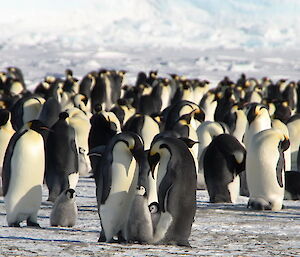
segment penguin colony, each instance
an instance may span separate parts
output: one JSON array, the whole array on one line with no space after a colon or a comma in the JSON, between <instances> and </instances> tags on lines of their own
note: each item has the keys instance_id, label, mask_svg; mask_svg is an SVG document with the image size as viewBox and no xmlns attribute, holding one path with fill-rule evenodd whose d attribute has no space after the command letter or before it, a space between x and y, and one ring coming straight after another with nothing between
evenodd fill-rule
<instances>
[{"instance_id":1,"label":"penguin colony","mask_svg":"<svg viewBox=\"0 0 300 257\"><path fill-rule=\"evenodd\" d=\"M80 81L74 76L72 70L66 70L64 78L48 76L31 92L27 89L21 69L9 66L6 71L0 73L0 131L1 193L4 198L8 225L17 227L25 220L28 226L39 227L37 215L42 199L42 187L44 182L49 190L48 201L54 203L50 219L50 226L75 226L77 215L75 193L79 176L88 176L95 179L95 189L101 228L99 242L121 242L157 244L173 244L190 247L189 238L196 210L196 189L204 189L208 191L211 203L228 202L234 204L239 194L249 197L248 208L277 211L283 208L283 199L300 200L299 134L300 130L300 82L289 81L282 79L275 82L266 77L261 79L247 78L244 74L235 82L226 77L214 87L207 80L189 79L172 73L168 78L158 76L158 71L142 72L138 73L135 85L124 85L125 71L101 69L87 73Z\"/></svg>"}]
</instances>

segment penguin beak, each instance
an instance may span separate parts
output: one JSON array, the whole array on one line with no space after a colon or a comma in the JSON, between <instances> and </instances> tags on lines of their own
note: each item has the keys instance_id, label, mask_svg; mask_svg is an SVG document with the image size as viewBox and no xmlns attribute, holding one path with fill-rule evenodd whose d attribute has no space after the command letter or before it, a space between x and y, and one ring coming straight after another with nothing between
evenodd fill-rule
<instances>
[{"instance_id":1,"label":"penguin beak","mask_svg":"<svg viewBox=\"0 0 300 257\"><path fill-rule=\"evenodd\" d=\"M150 171L152 175L152 178L155 179L154 176L154 172L155 168L158 163L160 159L160 157L159 153L151 154L151 151L148 156L148 160L150 168Z\"/></svg>"}]
</instances>

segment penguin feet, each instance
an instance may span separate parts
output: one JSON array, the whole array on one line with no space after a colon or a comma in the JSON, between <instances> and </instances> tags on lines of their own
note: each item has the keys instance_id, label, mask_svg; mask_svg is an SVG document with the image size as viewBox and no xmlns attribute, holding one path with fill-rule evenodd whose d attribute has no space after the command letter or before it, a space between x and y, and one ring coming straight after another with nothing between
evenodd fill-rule
<instances>
[{"instance_id":1,"label":"penguin feet","mask_svg":"<svg viewBox=\"0 0 300 257\"><path fill-rule=\"evenodd\" d=\"M100 238L99 236L98 242L106 242L106 238L103 229L100 233Z\"/></svg>"},{"instance_id":2,"label":"penguin feet","mask_svg":"<svg viewBox=\"0 0 300 257\"><path fill-rule=\"evenodd\" d=\"M33 227L40 228L40 225L38 223L28 220L27 221L27 226L29 227Z\"/></svg>"},{"instance_id":3,"label":"penguin feet","mask_svg":"<svg viewBox=\"0 0 300 257\"><path fill-rule=\"evenodd\" d=\"M17 222L15 223L8 224L9 227L22 227L19 225L21 224Z\"/></svg>"}]
</instances>

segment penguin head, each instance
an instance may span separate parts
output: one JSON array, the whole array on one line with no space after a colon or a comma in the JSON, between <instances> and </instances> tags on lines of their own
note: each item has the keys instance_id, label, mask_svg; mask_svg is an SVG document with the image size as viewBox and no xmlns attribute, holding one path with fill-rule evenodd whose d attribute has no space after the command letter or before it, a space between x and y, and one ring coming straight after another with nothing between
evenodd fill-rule
<instances>
[{"instance_id":1,"label":"penguin head","mask_svg":"<svg viewBox=\"0 0 300 257\"><path fill-rule=\"evenodd\" d=\"M65 193L65 194L68 199L72 199L75 198L75 190L71 188L70 188L66 190Z\"/></svg>"},{"instance_id":2,"label":"penguin head","mask_svg":"<svg viewBox=\"0 0 300 257\"><path fill-rule=\"evenodd\" d=\"M154 176L155 168L159 161L160 161L161 155L166 155L164 154L171 155L171 152L172 154L170 147L165 143L165 139L167 139L170 137L155 137L153 141L148 154L148 160L150 168L150 171L152 175L152 176L154 180Z\"/></svg>"},{"instance_id":3,"label":"penguin head","mask_svg":"<svg viewBox=\"0 0 300 257\"><path fill-rule=\"evenodd\" d=\"M148 207L151 214L154 214L159 212L159 206L158 202L152 202Z\"/></svg>"},{"instance_id":4,"label":"penguin head","mask_svg":"<svg viewBox=\"0 0 300 257\"><path fill-rule=\"evenodd\" d=\"M283 135L285 136L281 137L281 139L279 143L278 148L283 152L287 150L290 146L290 141L288 137L289 136Z\"/></svg>"},{"instance_id":5,"label":"penguin head","mask_svg":"<svg viewBox=\"0 0 300 257\"><path fill-rule=\"evenodd\" d=\"M3 126L9 121L10 117L10 112L8 110L4 109L0 109L0 127Z\"/></svg>"},{"instance_id":6,"label":"penguin head","mask_svg":"<svg viewBox=\"0 0 300 257\"><path fill-rule=\"evenodd\" d=\"M125 143L128 148L128 149L132 154L135 159L139 162L141 160L143 153L144 146L143 145L143 141L141 137L137 134L133 132L125 131L127 132L120 133L116 135L117 139L117 141L121 141Z\"/></svg>"},{"instance_id":7,"label":"penguin head","mask_svg":"<svg viewBox=\"0 0 300 257\"><path fill-rule=\"evenodd\" d=\"M250 105L250 106L247 113L247 118L249 125L258 117L265 117L269 119L270 119L270 117L267 106L260 104L255 103L255 104Z\"/></svg>"},{"instance_id":8,"label":"penguin head","mask_svg":"<svg viewBox=\"0 0 300 257\"><path fill-rule=\"evenodd\" d=\"M66 122L69 117L69 113L65 111L66 112L61 112L59 115L59 119L62 120L66 120Z\"/></svg>"},{"instance_id":9,"label":"penguin head","mask_svg":"<svg viewBox=\"0 0 300 257\"><path fill-rule=\"evenodd\" d=\"M37 132L41 134L42 133L45 131L49 131L49 129L44 123L39 120L32 120L27 123L28 128Z\"/></svg>"},{"instance_id":10,"label":"penguin head","mask_svg":"<svg viewBox=\"0 0 300 257\"><path fill-rule=\"evenodd\" d=\"M138 186L136 190L136 194L142 196L146 196L147 195L146 190L144 186Z\"/></svg>"}]
</instances>

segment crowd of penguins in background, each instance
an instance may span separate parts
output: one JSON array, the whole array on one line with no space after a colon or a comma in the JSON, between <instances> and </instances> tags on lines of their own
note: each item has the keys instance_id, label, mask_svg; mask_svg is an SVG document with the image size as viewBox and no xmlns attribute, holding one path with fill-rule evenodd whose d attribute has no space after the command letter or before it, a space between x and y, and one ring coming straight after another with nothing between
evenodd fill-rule
<instances>
[{"instance_id":1,"label":"crowd of penguins in background","mask_svg":"<svg viewBox=\"0 0 300 257\"><path fill-rule=\"evenodd\" d=\"M273 81L266 77L261 79L249 78L243 73L236 82L226 77L213 87L208 80L190 79L173 73L160 78L157 71L139 72L134 86L125 84L126 71L100 69L88 73L79 81L70 69L65 71L65 77L47 76L31 91L26 88L22 71L16 67L10 67L0 73L0 133L1 193L4 197L8 226L19 227L21 222L26 221L28 226L40 227L36 217L42 201L42 188L45 183L49 191L48 201L54 202L50 217L50 226L74 226L77 218L77 208L75 200L76 185L80 175L95 179L95 190L101 227L99 242L133 242L155 244L172 244L187 246L196 210L196 190L208 190L210 203L235 203L239 195L249 197L248 208L277 211L283 208L283 199L299 200L300 196L300 179L298 151L300 142L300 82L284 80Z\"/></svg>"}]
</instances>

